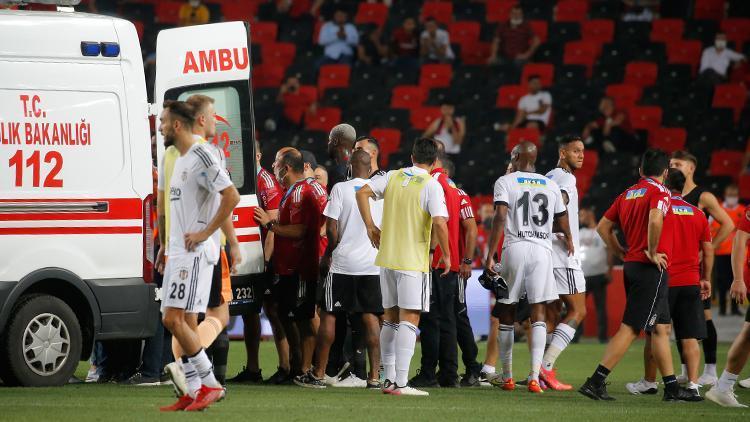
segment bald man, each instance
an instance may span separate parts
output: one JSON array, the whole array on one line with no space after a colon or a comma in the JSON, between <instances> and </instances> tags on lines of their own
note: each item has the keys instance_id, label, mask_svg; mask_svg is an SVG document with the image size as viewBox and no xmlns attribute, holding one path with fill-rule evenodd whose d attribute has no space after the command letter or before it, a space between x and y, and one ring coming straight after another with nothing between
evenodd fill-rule
<instances>
[{"instance_id":1,"label":"bald man","mask_svg":"<svg viewBox=\"0 0 750 422\"><path fill-rule=\"evenodd\" d=\"M526 296L531 307L531 370L527 385L528 392L541 393L539 378L547 333L545 303L558 299L552 264L552 237L561 232L569 254L573 254L574 250L566 208L560 189L555 181L535 172L537 149L533 143L523 142L513 149L511 155L511 172L499 178L494 185L495 210L489 244L496 245L503 229L505 234L499 272L495 272L492 247L487 253L485 271L493 275L500 275L508 284L508 298L497 298L497 311L500 324L500 354L503 365L502 388L508 391L515 390L512 369L513 328L516 305L522 297Z\"/></svg>"},{"instance_id":2,"label":"bald man","mask_svg":"<svg viewBox=\"0 0 750 422\"><path fill-rule=\"evenodd\" d=\"M356 138L356 131L350 124L343 123L334 127L330 132L327 146L329 157L334 161L334 165L328 170L329 180L328 191L330 192L336 183L348 180L348 167L353 150Z\"/></svg>"}]
</instances>

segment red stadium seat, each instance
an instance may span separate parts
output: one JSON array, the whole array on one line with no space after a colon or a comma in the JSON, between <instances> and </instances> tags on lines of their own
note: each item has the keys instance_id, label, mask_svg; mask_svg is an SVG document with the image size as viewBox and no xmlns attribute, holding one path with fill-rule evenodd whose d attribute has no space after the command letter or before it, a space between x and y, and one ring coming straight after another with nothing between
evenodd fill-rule
<instances>
[{"instance_id":1,"label":"red stadium seat","mask_svg":"<svg viewBox=\"0 0 750 422\"><path fill-rule=\"evenodd\" d=\"M581 40L597 42L601 44L611 43L613 41L615 28L614 21L607 19L596 19L583 22L581 26Z\"/></svg>"},{"instance_id":2,"label":"red stadium seat","mask_svg":"<svg viewBox=\"0 0 750 422\"><path fill-rule=\"evenodd\" d=\"M460 53L462 64L472 66L486 65L490 52L491 44L486 42L479 42L474 44L462 46Z\"/></svg>"},{"instance_id":3,"label":"red stadium seat","mask_svg":"<svg viewBox=\"0 0 750 422\"><path fill-rule=\"evenodd\" d=\"M599 156L597 151L588 149L585 151L585 155L584 162L582 168L576 172L576 176L583 175L587 176L592 177L594 176L598 167Z\"/></svg>"},{"instance_id":4,"label":"red stadium seat","mask_svg":"<svg viewBox=\"0 0 750 422\"><path fill-rule=\"evenodd\" d=\"M331 65L324 65L320 67L318 81L318 87L322 96L324 91L329 88L346 88L349 86L350 76L350 66L343 64L333 64Z\"/></svg>"},{"instance_id":5,"label":"red stadium seat","mask_svg":"<svg viewBox=\"0 0 750 422\"><path fill-rule=\"evenodd\" d=\"M658 128L661 126L663 112L660 106L636 106L629 109L629 117L632 128L638 130L645 130L647 131Z\"/></svg>"},{"instance_id":6,"label":"red stadium seat","mask_svg":"<svg viewBox=\"0 0 750 422\"><path fill-rule=\"evenodd\" d=\"M656 19L652 21L652 27L650 37L651 42L657 42L668 43L682 39L685 23L682 19L670 18L664 19Z\"/></svg>"},{"instance_id":7,"label":"red stadium seat","mask_svg":"<svg viewBox=\"0 0 750 422\"><path fill-rule=\"evenodd\" d=\"M669 64L687 64L692 66L693 72L695 74L701 59L702 51L702 46L701 41L695 40L676 40L667 43L667 60Z\"/></svg>"},{"instance_id":8,"label":"red stadium seat","mask_svg":"<svg viewBox=\"0 0 750 422\"><path fill-rule=\"evenodd\" d=\"M423 21L430 17L434 18L438 22L447 25L453 21L453 4L449 2L428 1L423 4L421 11L420 20Z\"/></svg>"},{"instance_id":9,"label":"red stadium seat","mask_svg":"<svg viewBox=\"0 0 750 422\"><path fill-rule=\"evenodd\" d=\"M593 66L597 59L601 51L601 45L595 42L587 41L572 41L565 44L563 60L564 64L569 65L582 65L587 67L587 77L591 76Z\"/></svg>"},{"instance_id":10,"label":"red stadium seat","mask_svg":"<svg viewBox=\"0 0 750 422\"><path fill-rule=\"evenodd\" d=\"M294 0L289 11L289 16L293 18L298 18L309 13L311 9L312 4L311 0Z\"/></svg>"},{"instance_id":11,"label":"red stadium seat","mask_svg":"<svg viewBox=\"0 0 750 422\"><path fill-rule=\"evenodd\" d=\"M284 67L288 67L294 62L296 54L296 45L293 43L280 42L276 43L266 43L261 45L261 61L265 64L276 64Z\"/></svg>"},{"instance_id":12,"label":"red stadium seat","mask_svg":"<svg viewBox=\"0 0 750 422\"><path fill-rule=\"evenodd\" d=\"M532 76L539 76L543 87L549 87L553 85L555 68L553 64L545 63L528 63L524 65L521 78L521 84L525 86L528 82L528 79Z\"/></svg>"},{"instance_id":13,"label":"red stadium seat","mask_svg":"<svg viewBox=\"0 0 750 422\"><path fill-rule=\"evenodd\" d=\"M606 95L614 99L616 107L622 109L627 109L633 106L641 99L642 93L642 88L636 85L624 84L613 84L606 87Z\"/></svg>"},{"instance_id":14,"label":"red stadium seat","mask_svg":"<svg viewBox=\"0 0 750 422\"><path fill-rule=\"evenodd\" d=\"M555 8L555 15L554 20L557 22L581 22L586 21L589 7L588 1L584 0L559 0Z\"/></svg>"},{"instance_id":15,"label":"red stadium seat","mask_svg":"<svg viewBox=\"0 0 750 422\"><path fill-rule=\"evenodd\" d=\"M420 130L425 130L430 124L441 116L440 107L422 107L420 108L412 109L410 115L410 121L413 128Z\"/></svg>"},{"instance_id":16,"label":"red stadium seat","mask_svg":"<svg viewBox=\"0 0 750 422\"><path fill-rule=\"evenodd\" d=\"M381 27L385 24L388 16L388 6L382 3L371 3L363 2L358 5L357 12L353 21L357 24L375 24Z\"/></svg>"},{"instance_id":17,"label":"red stadium seat","mask_svg":"<svg viewBox=\"0 0 750 422\"><path fill-rule=\"evenodd\" d=\"M273 64L261 64L253 67L252 70L252 79L254 88L274 88L280 86L285 75L285 67Z\"/></svg>"},{"instance_id":18,"label":"red stadium seat","mask_svg":"<svg viewBox=\"0 0 750 422\"><path fill-rule=\"evenodd\" d=\"M168 24L177 25L179 22L179 12L182 2L176 1L164 0L166 1L161 1L155 4L155 21L160 24Z\"/></svg>"},{"instance_id":19,"label":"red stadium seat","mask_svg":"<svg viewBox=\"0 0 750 422\"><path fill-rule=\"evenodd\" d=\"M400 130L389 128L374 128L370 130L370 135L378 140L380 151L380 163L384 168L388 168L389 158L390 155L398 151L401 143L402 134Z\"/></svg>"},{"instance_id":20,"label":"red stadium seat","mask_svg":"<svg viewBox=\"0 0 750 422\"><path fill-rule=\"evenodd\" d=\"M481 27L480 23L471 21L460 21L451 23L448 27L451 43L462 45L462 49L470 46L479 42Z\"/></svg>"},{"instance_id":21,"label":"red stadium seat","mask_svg":"<svg viewBox=\"0 0 750 422\"><path fill-rule=\"evenodd\" d=\"M548 38L548 25L547 21L541 20L530 20L529 23L535 36L539 38L540 42L543 43L547 42Z\"/></svg>"},{"instance_id":22,"label":"red stadium seat","mask_svg":"<svg viewBox=\"0 0 750 422\"><path fill-rule=\"evenodd\" d=\"M257 22L250 24L250 28L251 38L252 43L271 43L276 41L278 33L278 24L275 22Z\"/></svg>"},{"instance_id":23,"label":"red stadium seat","mask_svg":"<svg viewBox=\"0 0 750 422\"><path fill-rule=\"evenodd\" d=\"M517 4L517 1L500 0L488 0L486 4L486 21L489 23L496 23L507 22L509 19L510 12L513 6Z\"/></svg>"},{"instance_id":24,"label":"red stadium seat","mask_svg":"<svg viewBox=\"0 0 750 422\"><path fill-rule=\"evenodd\" d=\"M695 0L693 14L693 19L706 20L720 20L724 17L725 1L723 0Z\"/></svg>"},{"instance_id":25,"label":"red stadium seat","mask_svg":"<svg viewBox=\"0 0 750 422\"><path fill-rule=\"evenodd\" d=\"M728 40L735 43L734 50L739 51L743 51L743 45L750 37L750 18L728 18L721 21L720 28L726 35Z\"/></svg>"},{"instance_id":26,"label":"red stadium seat","mask_svg":"<svg viewBox=\"0 0 750 422\"><path fill-rule=\"evenodd\" d=\"M331 107L319 107L313 112L308 111L305 115L305 128L308 130L312 130L325 132L329 132L333 127L341 122L341 111L339 108Z\"/></svg>"},{"instance_id":27,"label":"red stadium seat","mask_svg":"<svg viewBox=\"0 0 750 422\"><path fill-rule=\"evenodd\" d=\"M685 149L687 134L686 130L683 128L674 128L658 127L649 131L648 142L648 147L657 148L669 153L676 151Z\"/></svg>"},{"instance_id":28,"label":"red stadium seat","mask_svg":"<svg viewBox=\"0 0 750 422\"><path fill-rule=\"evenodd\" d=\"M496 107L499 108L516 109L519 99L528 93L528 91L526 87L522 85L505 85L499 88L496 103Z\"/></svg>"},{"instance_id":29,"label":"red stadium seat","mask_svg":"<svg viewBox=\"0 0 750 422\"><path fill-rule=\"evenodd\" d=\"M452 65L448 64L426 64L421 66L420 74L419 85L428 89L433 88L445 88L450 87L452 76Z\"/></svg>"},{"instance_id":30,"label":"red stadium seat","mask_svg":"<svg viewBox=\"0 0 750 422\"><path fill-rule=\"evenodd\" d=\"M427 98L428 92L429 91L422 86L406 85L400 85L402 86L397 86L393 89L391 99L391 108L398 109L413 109L421 107Z\"/></svg>"},{"instance_id":31,"label":"red stadium seat","mask_svg":"<svg viewBox=\"0 0 750 422\"><path fill-rule=\"evenodd\" d=\"M222 2L221 7L222 12L225 21L239 21L252 22L257 15L258 9L260 2L256 0L249 1L230 1Z\"/></svg>"},{"instance_id":32,"label":"red stadium seat","mask_svg":"<svg viewBox=\"0 0 750 422\"><path fill-rule=\"evenodd\" d=\"M302 120L310 105L316 102L318 98L317 86L307 85L301 85L299 89L299 97L294 100L291 104L287 103L284 106L284 116L290 121L298 125L302 123Z\"/></svg>"},{"instance_id":33,"label":"red stadium seat","mask_svg":"<svg viewBox=\"0 0 750 422\"><path fill-rule=\"evenodd\" d=\"M734 110L735 116L735 122L739 120L743 108L747 99L747 90L742 84L721 84L714 87L714 94L712 102L712 107L717 108L730 108Z\"/></svg>"},{"instance_id":34,"label":"red stadium seat","mask_svg":"<svg viewBox=\"0 0 750 422\"><path fill-rule=\"evenodd\" d=\"M746 200L750 199L750 174L742 174L739 179L739 194L741 199Z\"/></svg>"},{"instance_id":35,"label":"red stadium seat","mask_svg":"<svg viewBox=\"0 0 750 422\"><path fill-rule=\"evenodd\" d=\"M709 174L712 176L724 176L737 177L741 170L744 153L745 152L733 150L720 150L712 152L709 170Z\"/></svg>"},{"instance_id":36,"label":"red stadium seat","mask_svg":"<svg viewBox=\"0 0 750 422\"><path fill-rule=\"evenodd\" d=\"M658 77L658 66L656 63L646 62L631 62L626 65L624 80L623 83L637 85L643 87L653 86L656 82Z\"/></svg>"},{"instance_id":37,"label":"red stadium seat","mask_svg":"<svg viewBox=\"0 0 750 422\"><path fill-rule=\"evenodd\" d=\"M508 131L506 142L506 151L509 152L517 145L522 142L527 141L531 142L538 146L541 146L541 140L540 142L541 135L537 128L515 128Z\"/></svg>"}]
</instances>

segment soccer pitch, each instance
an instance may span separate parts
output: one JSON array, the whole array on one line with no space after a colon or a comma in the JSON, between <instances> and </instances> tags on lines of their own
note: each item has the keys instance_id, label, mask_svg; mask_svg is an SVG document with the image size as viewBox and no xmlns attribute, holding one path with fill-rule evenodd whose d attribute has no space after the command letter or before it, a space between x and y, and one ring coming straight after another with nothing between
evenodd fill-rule
<instances>
[{"instance_id":1,"label":"soccer pitch","mask_svg":"<svg viewBox=\"0 0 750 422\"><path fill-rule=\"evenodd\" d=\"M538 397L521 388L511 393L495 388L448 389L430 389L430 397L395 397L364 389L328 388L324 390L306 389L294 386L276 387L229 384L227 399L198 414L161 414L157 407L173 402L172 387L135 387L106 384L71 385L61 388L0 388L0 420L17 421L56 420L97 420L102 421L160 419L199 420L296 420L300 421L359 420L420 421L513 419L526 421L559 420L597 421L634 420L686 421L693 420L750 421L750 409L726 409L707 401L700 403L662 403L660 390L657 396L633 396L627 393L624 384L642 377L642 340L634 344L626 356L610 377L609 391L618 400L614 402L595 402L575 392L546 392ZM576 344L568 348L558 361L560 378L578 387L593 370L605 347L598 344ZM525 344L516 344L514 351L514 372L518 380L528 372L528 352ZM262 342L261 347L263 374L267 378L275 371L276 355L272 342ZM241 369L244 362L244 348L241 342L231 342L228 376L232 376ZM723 370L728 344L719 344L719 368ZM750 391L737 388L740 402L750 403ZM79 367L78 376L84 378L88 365L84 362ZM419 344L412 365L412 373L418 368ZM480 359L484 356L485 342L480 345ZM750 376L750 368L746 368L741 378Z\"/></svg>"}]
</instances>

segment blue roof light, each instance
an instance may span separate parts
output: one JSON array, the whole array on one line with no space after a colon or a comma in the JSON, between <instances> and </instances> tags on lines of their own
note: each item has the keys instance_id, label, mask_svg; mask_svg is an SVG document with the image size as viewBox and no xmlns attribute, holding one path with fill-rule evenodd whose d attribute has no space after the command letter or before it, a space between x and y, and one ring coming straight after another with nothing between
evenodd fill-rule
<instances>
[{"instance_id":1,"label":"blue roof light","mask_svg":"<svg viewBox=\"0 0 750 422\"><path fill-rule=\"evenodd\" d=\"M96 42L92 42L82 41L81 44L81 52L83 56L88 56L95 57L100 55L101 49L100 44Z\"/></svg>"},{"instance_id":2,"label":"blue roof light","mask_svg":"<svg viewBox=\"0 0 750 422\"><path fill-rule=\"evenodd\" d=\"M118 43L112 42L101 42L101 52L102 56L107 57L115 57L119 56L120 52L120 47Z\"/></svg>"}]
</instances>

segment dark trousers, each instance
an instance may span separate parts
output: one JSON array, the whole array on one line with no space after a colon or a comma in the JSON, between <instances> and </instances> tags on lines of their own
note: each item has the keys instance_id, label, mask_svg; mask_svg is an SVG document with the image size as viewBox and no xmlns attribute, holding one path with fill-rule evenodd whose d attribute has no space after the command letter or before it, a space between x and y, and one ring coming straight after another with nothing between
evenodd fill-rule
<instances>
[{"instance_id":1,"label":"dark trousers","mask_svg":"<svg viewBox=\"0 0 750 422\"><path fill-rule=\"evenodd\" d=\"M473 374L478 377L481 371L482 365L477 361L478 353L478 349L468 315L465 297L465 292L467 281L459 278L457 282L457 292L455 296L455 301L454 308L456 315L457 341L462 353L462 360L465 366L467 374Z\"/></svg>"},{"instance_id":2,"label":"dark trousers","mask_svg":"<svg viewBox=\"0 0 750 422\"><path fill-rule=\"evenodd\" d=\"M600 275L585 277L586 283L586 295L593 294L597 317L597 336L600 342L607 342L608 338L607 331L608 322L606 301L607 293L607 288L608 282L604 274ZM584 327L581 324L579 331Z\"/></svg>"},{"instance_id":3,"label":"dark trousers","mask_svg":"<svg viewBox=\"0 0 750 422\"><path fill-rule=\"evenodd\" d=\"M457 288L458 274L452 271L445 277L441 277L442 270L434 270L432 276L432 288L430 300L430 312L422 313L419 326L422 349L421 370L428 375L434 374L439 360L440 366L440 376L438 381L442 383L455 383L458 376L456 315L454 307Z\"/></svg>"},{"instance_id":4,"label":"dark trousers","mask_svg":"<svg viewBox=\"0 0 750 422\"><path fill-rule=\"evenodd\" d=\"M721 315L725 315L727 310L727 296L733 281L733 275L731 261L731 255L716 255L715 260L715 273L716 277L720 312ZM739 309L737 303L734 301L730 301L731 311L733 313L739 313Z\"/></svg>"},{"instance_id":5,"label":"dark trousers","mask_svg":"<svg viewBox=\"0 0 750 422\"><path fill-rule=\"evenodd\" d=\"M152 337L145 339L142 354L141 371L144 377L159 378L162 370L165 365L163 357L165 337L165 330L160 317L156 329L156 331ZM171 348L168 356L171 356ZM171 334L170 337L169 335L171 345Z\"/></svg>"}]
</instances>

